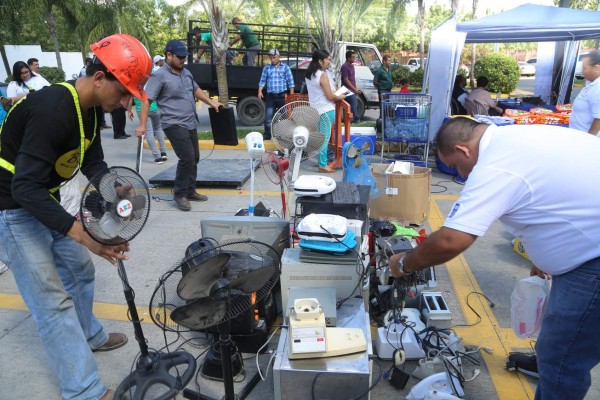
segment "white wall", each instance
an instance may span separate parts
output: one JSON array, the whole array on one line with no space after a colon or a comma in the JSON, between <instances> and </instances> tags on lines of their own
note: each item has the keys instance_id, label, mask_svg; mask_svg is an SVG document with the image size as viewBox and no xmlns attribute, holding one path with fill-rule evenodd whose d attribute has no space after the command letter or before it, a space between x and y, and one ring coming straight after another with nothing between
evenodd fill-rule
<instances>
[{"instance_id":1,"label":"white wall","mask_svg":"<svg viewBox=\"0 0 600 400\"><path fill-rule=\"evenodd\" d=\"M8 60L9 70L6 72L3 62L0 62L0 79L3 83L8 75L12 75L12 67L16 61L21 61L26 62L30 58L38 58L40 66L57 67L56 56L54 52L43 52L40 45L5 45L4 48ZM83 55L79 52L61 52L62 67L66 75L66 79L71 79L72 74L78 74L83 66Z\"/></svg>"}]
</instances>

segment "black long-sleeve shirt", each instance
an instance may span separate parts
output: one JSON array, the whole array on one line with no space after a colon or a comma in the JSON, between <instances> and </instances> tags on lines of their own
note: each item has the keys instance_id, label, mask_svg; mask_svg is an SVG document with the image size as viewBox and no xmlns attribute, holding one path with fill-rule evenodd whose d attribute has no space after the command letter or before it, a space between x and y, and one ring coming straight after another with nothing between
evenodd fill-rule
<instances>
[{"instance_id":1,"label":"black long-sleeve shirt","mask_svg":"<svg viewBox=\"0 0 600 400\"><path fill-rule=\"evenodd\" d=\"M0 167L0 210L24 208L48 228L66 234L76 219L61 207L58 190L52 196L49 190L69 179L79 167L81 137L79 119L77 114L73 97L66 87L59 85L54 85L30 94L11 110L0 130L0 157L15 166L14 174ZM100 139L100 129L101 121L97 121L95 139L94 134L95 107L87 110L81 110L84 128L86 149L81 169L84 175L90 179L97 174L107 170Z\"/></svg>"}]
</instances>

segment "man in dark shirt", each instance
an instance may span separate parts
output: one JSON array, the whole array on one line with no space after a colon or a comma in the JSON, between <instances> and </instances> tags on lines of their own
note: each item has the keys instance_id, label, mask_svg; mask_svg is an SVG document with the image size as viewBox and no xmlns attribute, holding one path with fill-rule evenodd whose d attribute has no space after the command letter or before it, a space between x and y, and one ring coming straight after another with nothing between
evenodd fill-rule
<instances>
[{"instance_id":1,"label":"man in dark shirt","mask_svg":"<svg viewBox=\"0 0 600 400\"><path fill-rule=\"evenodd\" d=\"M346 52L346 62L342 65L341 70L342 81L343 85L356 95L346 96L345 100L349 103L351 107L351 111L353 115L353 122L356 123L360 122L360 118L358 117L357 110L358 96L361 92L358 88L356 84L354 63L355 57L354 51L350 50Z\"/></svg>"},{"instance_id":2,"label":"man in dark shirt","mask_svg":"<svg viewBox=\"0 0 600 400\"><path fill-rule=\"evenodd\" d=\"M112 392L101 382L93 352L111 350L126 344L128 338L122 333L106 333L92 312L94 289L94 267L88 249L114 265L118 259L128 259L122 252L128 250L128 245L107 246L95 241L75 218L60 206L59 186L75 176L79 168L89 180L108 171L100 141L100 122L95 109L101 107L109 111L127 104L132 95L144 98L143 86L151 72L152 62L146 50L140 42L131 36L118 34L107 37L89 47L96 55L86 70L86 76L30 94L12 109L0 131L0 260L10 267L20 292L32 315L51 367L57 376L64 399L112 399Z\"/></svg>"}]
</instances>

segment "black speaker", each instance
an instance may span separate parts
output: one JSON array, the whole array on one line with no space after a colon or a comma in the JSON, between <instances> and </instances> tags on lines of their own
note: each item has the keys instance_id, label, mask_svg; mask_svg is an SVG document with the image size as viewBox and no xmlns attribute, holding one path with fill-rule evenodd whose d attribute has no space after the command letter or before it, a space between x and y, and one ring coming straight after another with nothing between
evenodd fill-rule
<instances>
[{"instance_id":1,"label":"black speaker","mask_svg":"<svg viewBox=\"0 0 600 400\"><path fill-rule=\"evenodd\" d=\"M213 107L209 108L209 116L215 145L229 145L234 146L238 145L237 131L233 107L230 106L226 107L221 107L218 112Z\"/></svg>"}]
</instances>

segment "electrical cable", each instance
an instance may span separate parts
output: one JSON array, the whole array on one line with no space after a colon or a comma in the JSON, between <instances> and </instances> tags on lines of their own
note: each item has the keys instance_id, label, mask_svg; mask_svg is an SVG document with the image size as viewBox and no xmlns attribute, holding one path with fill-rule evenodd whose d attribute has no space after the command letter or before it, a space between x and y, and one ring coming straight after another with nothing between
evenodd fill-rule
<instances>
[{"instance_id":1,"label":"electrical cable","mask_svg":"<svg viewBox=\"0 0 600 400\"><path fill-rule=\"evenodd\" d=\"M368 394L380 381L383 374L383 368L379 360L375 357L370 357L370 359L374 361L379 367L379 373L377 378L369 387L366 391L355 397L349 400L360 400L364 396ZM315 391L317 381L320 376L326 374L323 372L319 372L321 373L316 374L312 381L311 390L311 399L316 400Z\"/></svg>"},{"instance_id":2,"label":"electrical cable","mask_svg":"<svg viewBox=\"0 0 600 400\"><path fill-rule=\"evenodd\" d=\"M495 305L486 295L480 292L473 291L466 295L466 304L477 317L477 321L473 323L469 324L463 324L453 325L453 329L455 327L470 327L474 326L478 324L482 321L482 319L479 313L473 308L469 302L470 296L474 294L477 295L484 297L488 302L490 308L493 308Z\"/></svg>"},{"instance_id":3,"label":"electrical cable","mask_svg":"<svg viewBox=\"0 0 600 400\"><path fill-rule=\"evenodd\" d=\"M281 326L276 327L273 331L267 340L257 351L255 361L256 359L256 364L257 370L262 381L264 381L267 379L268 375L270 360L269 361L266 372L264 377L263 377L258 360L258 357L262 349L269 344L269 343L275 334L280 328L281 330Z\"/></svg>"}]
</instances>

